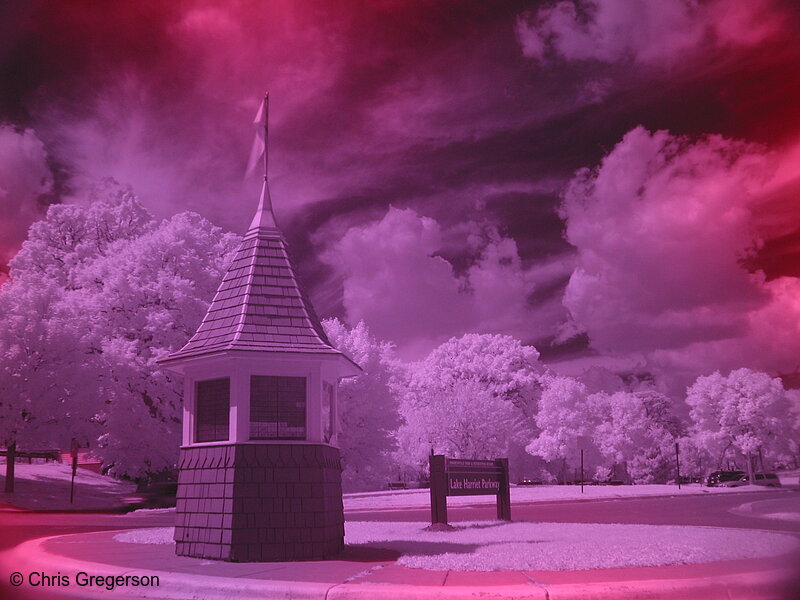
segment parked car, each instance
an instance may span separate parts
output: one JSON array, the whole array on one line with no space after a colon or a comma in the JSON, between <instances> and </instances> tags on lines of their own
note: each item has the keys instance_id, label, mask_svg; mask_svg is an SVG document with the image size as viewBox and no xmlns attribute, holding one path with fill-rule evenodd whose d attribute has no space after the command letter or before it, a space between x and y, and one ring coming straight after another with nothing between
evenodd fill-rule
<instances>
[{"instance_id":1,"label":"parked car","mask_svg":"<svg viewBox=\"0 0 800 600\"><path fill-rule=\"evenodd\" d=\"M716 471L709 474L706 480L707 487L714 487L724 482L737 481L741 476L747 474L743 471L736 470L734 471L727 471L719 470L721 471Z\"/></svg>"},{"instance_id":2,"label":"parked car","mask_svg":"<svg viewBox=\"0 0 800 600\"><path fill-rule=\"evenodd\" d=\"M525 477L519 481L518 485L522 486L539 485L543 485L543 481Z\"/></svg>"},{"instance_id":3,"label":"parked car","mask_svg":"<svg viewBox=\"0 0 800 600\"><path fill-rule=\"evenodd\" d=\"M762 485L770 487L781 487L781 482L776 473L755 473L755 485Z\"/></svg>"},{"instance_id":4,"label":"parked car","mask_svg":"<svg viewBox=\"0 0 800 600\"><path fill-rule=\"evenodd\" d=\"M772 487L781 487L780 481L776 474L772 473L754 473L755 480L754 484ZM725 481L718 484L721 487L737 487L751 484L750 483L748 474L744 474L734 481Z\"/></svg>"}]
</instances>

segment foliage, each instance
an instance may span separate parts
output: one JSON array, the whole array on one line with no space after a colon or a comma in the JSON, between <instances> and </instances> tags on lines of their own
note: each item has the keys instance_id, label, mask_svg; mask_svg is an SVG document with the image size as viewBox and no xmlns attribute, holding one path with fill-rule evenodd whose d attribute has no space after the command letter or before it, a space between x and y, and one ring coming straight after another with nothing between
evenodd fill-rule
<instances>
[{"instance_id":1,"label":"foliage","mask_svg":"<svg viewBox=\"0 0 800 600\"><path fill-rule=\"evenodd\" d=\"M104 373L105 407L96 417L106 432L99 438L101 455L114 472L129 474L159 471L174 465L180 443L181 380L158 366L156 360L181 347L197 328L238 243L237 236L225 234L197 214L183 213L172 217L135 239L116 242L112 251L84 266L76 278L82 289L73 294L83 314L92 314L99 344L108 362L108 370Z\"/></svg>"},{"instance_id":2,"label":"foliage","mask_svg":"<svg viewBox=\"0 0 800 600\"><path fill-rule=\"evenodd\" d=\"M490 390L485 385L475 380L461 380L441 389L431 388L415 396L415 404L405 404L403 414L405 421L398 433L402 455L411 465L423 465L429 452L460 458L485 459L508 456L510 443L519 438L523 430L518 408Z\"/></svg>"},{"instance_id":3,"label":"foliage","mask_svg":"<svg viewBox=\"0 0 800 600\"><path fill-rule=\"evenodd\" d=\"M409 365L406 376L397 386L403 423L398 432L399 447L397 460L416 469L423 469L430 451L466 458L492 458L509 455L514 446L521 446L532 433L531 416L534 412L544 369L538 361L538 352L532 347L523 345L511 336L468 334L460 338L454 338L435 349L422 361Z\"/></svg>"},{"instance_id":4,"label":"foliage","mask_svg":"<svg viewBox=\"0 0 800 600\"><path fill-rule=\"evenodd\" d=\"M594 479L595 481L603 483L607 482L611 479L612 471L608 466L600 465L595 468Z\"/></svg>"},{"instance_id":5,"label":"foliage","mask_svg":"<svg viewBox=\"0 0 800 600\"><path fill-rule=\"evenodd\" d=\"M119 240L131 240L153 228L155 224L151 216L139 202L131 189L120 185L112 179L106 179L91 191L88 204L58 204L49 206L46 218L33 224L29 230L27 239L18 253L10 262L12 278L19 280L34 276L49 278L65 289L75 289L74 279L81 266L107 254L110 246Z\"/></svg>"},{"instance_id":6,"label":"foliage","mask_svg":"<svg viewBox=\"0 0 800 600\"><path fill-rule=\"evenodd\" d=\"M108 180L96 190L87 205L51 205L45 219L33 225L20 252L11 262L11 279L0 291L0 444L17 443L19 448L68 447L72 437L90 445L113 473L134 477L145 476L174 466L179 439L181 383L155 364L159 358L181 347L197 327L239 241L194 213L184 213L159 223L150 216L131 191ZM670 399L642 384L632 390L619 376L600 368L589 371L579 379L551 374L540 364L538 351L507 335L469 334L444 342L421 361L405 365L395 358L393 345L373 338L365 322L349 328L334 318L323 323L331 342L365 369L361 375L339 383L340 443L344 467L343 486L350 491L380 488L403 466L421 471L430 451L468 458L492 458L526 451L560 468L562 477L577 465L582 447L586 467L605 480L621 465L635 482L665 481L673 476L675 440L680 441L683 474L699 475L709 466L722 466L727 456L760 457L781 465L797 461L800 424L800 392L786 392L779 380L749 368L699 377L686 393L693 423L687 435L673 413Z\"/></svg>"},{"instance_id":7,"label":"foliage","mask_svg":"<svg viewBox=\"0 0 800 600\"><path fill-rule=\"evenodd\" d=\"M534 347L523 344L512 336L487 334L467 334L459 338L452 338L435 349L422 361L411 365L408 383L408 389L411 394L434 387L447 388L460 381L474 381L483 385L494 395L509 401L519 408L526 416L532 417L535 413L538 397L541 392L541 382L546 370L539 360L539 353Z\"/></svg>"},{"instance_id":8,"label":"foliage","mask_svg":"<svg viewBox=\"0 0 800 600\"><path fill-rule=\"evenodd\" d=\"M612 394L596 394L591 397L595 414L606 415L595 428L594 439L604 457L616 463L625 463L630 477L636 483L662 483L675 474L673 460L674 442L680 430L679 424L670 413L670 401L666 396L654 391L618 392Z\"/></svg>"},{"instance_id":9,"label":"foliage","mask_svg":"<svg viewBox=\"0 0 800 600\"><path fill-rule=\"evenodd\" d=\"M672 445L680 430L679 422L670 414L670 400L660 393L648 390L590 394L585 384L571 377L554 376L547 379L536 418L539 433L527 446L527 451L548 461L562 461L561 472L563 478L569 467L575 468L580 461L580 450L584 449L584 467L594 467L599 477L610 478L613 472L606 463L625 465L631 479L639 484L666 480L671 473L672 465L670 461Z\"/></svg>"},{"instance_id":10,"label":"foliage","mask_svg":"<svg viewBox=\"0 0 800 600\"><path fill-rule=\"evenodd\" d=\"M364 370L360 376L341 380L338 388L339 444L342 456L342 484L345 491L357 491L381 488L396 476L393 455L396 445L394 433L399 425L397 401L390 386L398 368L393 345L374 339L363 320L350 330L336 318L322 321L325 331L334 346L354 360Z\"/></svg>"},{"instance_id":11,"label":"foliage","mask_svg":"<svg viewBox=\"0 0 800 600\"><path fill-rule=\"evenodd\" d=\"M708 376L700 376L687 391L686 401L689 406L692 425L690 430L695 443L711 455L719 468L729 453L737 453L750 459L758 455L774 460L785 460L791 451L789 441L792 436L792 423L789 400L780 379L771 377L765 373L745 368L741 368L730 372L726 377L718 371ZM747 466L752 469L752 460L747 460Z\"/></svg>"},{"instance_id":12,"label":"foliage","mask_svg":"<svg viewBox=\"0 0 800 600\"><path fill-rule=\"evenodd\" d=\"M46 419L60 434L85 438L114 474L138 477L174 466L179 442L180 385L155 364L156 359L179 348L196 329L237 244L237 236L225 234L196 214L184 213L157 224L130 191L108 181L95 191L89 205L51 205L45 219L33 225L20 253L11 261L12 282L0 290L0 306L4 323L27 323L27 329L15 332L19 345L1 342L4 356L0 380L22 382L15 387L2 386L9 406L24 407L24 420L3 415L5 435L26 436L40 446L52 440L34 426ZM22 290L39 301L16 301ZM19 374L36 368L35 376ZM29 365L32 356L41 357Z\"/></svg>"},{"instance_id":13,"label":"foliage","mask_svg":"<svg viewBox=\"0 0 800 600\"><path fill-rule=\"evenodd\" d=\"M579 459L580 453L579 443L592 438L595 425L595 416L590 410L586 386L573 378L564 376L553 376L546 379L535 420L540 433L525 447L528 453L539 456L548 461L552 461L562 459L574 465Z\"/></svg>"},{"instance_id":14,"label":"foliage","mask_svg":"<svg viewBox=\"0 0 800 600\"><path fill-rule=\"evenodd\" d=\"M63 290L50 278L37 275L25 282L11 281L5 285L0 293L0 363L0 442L4 447L16 442L18 449L33 449L69 447L72 436L86 442L99 393L99 385L96 374L99 361L85 328L63 304Z\"/></svg>"}]
</instances>

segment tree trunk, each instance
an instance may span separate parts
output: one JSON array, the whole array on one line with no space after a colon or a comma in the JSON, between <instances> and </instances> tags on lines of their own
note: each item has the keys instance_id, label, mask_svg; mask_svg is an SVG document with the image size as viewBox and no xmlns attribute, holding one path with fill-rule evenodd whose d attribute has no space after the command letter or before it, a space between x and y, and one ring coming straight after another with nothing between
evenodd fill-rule
<instances>
[{"instance_id":1,"label":"tree trunk","mask_svg":"<svg viewBox=\"0 0 800 600\"><path fill-rule=\"evenodd\" d=\"M6 464L6 472L4 492L7 493L14 493L15 462L16 460L16 443L14 442L7 445Z\"/></svg>"},{"instance_id":2,"label":"tree trunk","mask_svg":"<svg viewBox=\"0 0 800 600\"><path fill-rule=\"evenodd\" d=\"M722 470L724 461L726 460L726 456L728 448L730 447L730 442L722 451L719 456L719 459L717 464L717 468L718 470ZM728 460L728 470L730 470L730 464Z\"/></svg>"},{"instance_id":3,"label":"tree trunk","mask_svg":"<svg viewBox=\"0 0 800 600\"><path fill-rule=\"evenodd\" d=\"M755 477L753 464L754 460L754 456L748 453L746 456L748 473L749 482L750 486L755 484Z\"/></svg>"},{"instance_id":4,"label":"tree trunk","mask_svg":"<svg viewBox=\"0 0 800 600\"><path fill-rule=\"evenodd\" d=\"M626 460L621 462L622 474L622 478L628 486L632 484L632 479L628 467L628 461Z\"/></svg>"}]
</instances>

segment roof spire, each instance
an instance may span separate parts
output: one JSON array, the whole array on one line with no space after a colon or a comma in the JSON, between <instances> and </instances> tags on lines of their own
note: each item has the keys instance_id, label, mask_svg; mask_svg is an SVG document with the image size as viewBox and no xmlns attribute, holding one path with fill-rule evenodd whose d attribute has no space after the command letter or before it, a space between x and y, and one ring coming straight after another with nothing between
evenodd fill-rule
<instances>
[{"instance_id":1,"label":"roof spire","mask_svg":"<svg viewBox=\"0 0 800 600\"><path fill-rule=\"evenodd\" d=\"M269 110L269 92L266 92L264 98L262 106L263 115L264 141L264 180L267 181L268 177L268 132Z\"/></svg>"},{"instance_id":2,"label":"roof spire","mask_svg":"<svg viewBox=\"0 0 800 600\"><path fill-rule=\"evenodd\" d=\"M268 130L269 94L267 91L254 121L257 135L250 161L252 168L262 153L264 161L264 180L257 210L247 232L257 229L269 229L277 231L277 226L273 212L268 182Z\"/></svg>"}]
</instances>

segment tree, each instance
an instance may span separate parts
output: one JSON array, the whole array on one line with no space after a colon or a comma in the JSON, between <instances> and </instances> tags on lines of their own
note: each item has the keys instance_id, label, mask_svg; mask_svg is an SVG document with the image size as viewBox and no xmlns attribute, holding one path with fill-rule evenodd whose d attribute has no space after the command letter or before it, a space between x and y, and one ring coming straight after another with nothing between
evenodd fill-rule
<instances>
[{"instance_id":1,"label":"tree","mask_svg":"<svg viewBox=\"0 0 800 600\"><path fill-rule=\"evenodd\" d=\"M730 372L726 377L717 371L708 376L701 376L688 388L686 401L689 406L692 423L690 430L695 442L717 458L717 464L721 467L726 454L732 450L740 453L745 459L751 483L753 480L755 458L766 454L773 457L787 451L788 441L791 437L790 404L780 379L771 377L765 373L745 368L741 368Z\"/></svg>"},{"instance_id":2,"label":"tree","mask_svg":"<svg viewBox=\"0 0 800 600\"><path fill-rule=\"evenodd\" d=\"M791 389L786 391L791 408L791 412L789 418L791 422L792 435L789 441L789 454L786 458L785 464L790 464L795 468L799 468L798 459L800 459L800 389Z\"/></svg>"},{"instance_id":3,"label":"tree","mask_svg":"<svg viewBox=\"0 0 800 600\"><path fill-rule=\"evenodd\" d=\"M636 483L665 482L674 469L672 458L674 443L680 432L680 423L670 414L670 399L658 392L650 390L633 392L617 392L612 394L598 393L589 398L591 409L598 417L592 437L602 455L616 463L624 463L629 476Z\"/></svg>"},{"instance_id":4,"label":"tree","mask_svg":"<svg viewBox=\"0 0 800 600\"><path fill-rule=\"evenodd\" d=\"M703 448L698 446L694 437L690 435L685 435L677 440L680 450L680 468L682 476L701 478L710 471L710 454Z\"/></svg>"},{"instance_id":5,"label":"tree","mask_svg":"<svg viewBox=\"0 0 800 600\"><path fill-rule=\"evenodd\" d=\"M547 371L539 360L539 352L532 346L525 345L511 336L495 334L466 334L459 338L452 338L435 349L422 361L411 366L407 386L410 394L429 389L431 385L446 387L460 381L472 380L483 384L494 394L509 401L519 408L526 416L532 417L536 409L536 402L541 392L541 380Z\"/></svg>"},{"instance_id":6,"label":"tree","mask_svg":"<svg viewBox=\"0 0 800 600\"><path fill-rule=\"evenodd\" d=\"M82 265L108 253L108 248L118 240L132 240L156 226L152 217L140 203L129 186L123 186L110 178L104 180L90 191L87 204L56 204L49 207L45 218L31 225L27 238L18 254L9 262L12 279L24 279L31 276L43 276L51 279L65 289L75 289L74 278Z\"/></svg>"},{"instance_id":7,"label":"tree","mask_svg":"<svg viewBox=\"0 0 800 600\"><path fill-rule=\"evenodd\" d=\"M591 442L598 419L588 400L589 396L585 385L572 377L562 376L550 376L544 379L544 386L535 420L539 432L526 447L526 451L547 461L561 461L560 470L561 480L565 480L569 465L576 465L579 461L581 446L588 455L584 457L591 464L597 464L599 452L596 446Z\"/></svg>"},{"instance_id":8,"label":"tree","mask_svg":"<svg viewBox=\"0 0 800 600\"><path fill-rule=\"evenodd\" d=\"M106 368L101 375L104 394L104 407L95 418L104 430L98 439L98 453L112 473L139 477L174 467L180 442L182 384L180 379L155 364L158 359L180 348L196 330L239 242L238 236L226 234L195 213L182 213L160 223L134 239L115 241L109 252L81 265L74 278L80 289L68 293L77 314L90 315L96 342L106 359Z\"/></svg>"},{"instance_id":9,"label":"tree","mask_svg":"<svg viewBox=\"0 0 800 600\"><path fill-rule=\"evenodd\" d=\"M138 478L174 466L178 447L180 384L155 365L156 359L179 348L196 329L238 243L239 237L225 233L194 213L183 213L161 223L154 221L130 191L108 181L95 192L89 205L51 205L45 219L33 225L20 253L11 262L11 281L0 290L3 321L39 324L17 332L23 346L42 346L43 365L33 378L14 375L27 369L24 352L13 353L14 345L5 344L4 381L18 384L5 395L12 410L4 412L2 428L44 444L47 438L34 425L50 411L47 396L37 393L36 411L25 408L25 394L32 395L36 386L59 391L61 405L80 406L80 412L51 411L48 419L62 431L86 431L98 445L93 449L112 473ZM49 301L25 302L13 300L20 289ZM11 419L20 409L25 418ZM75 338L69 341L59 340L69 333Z\"/></svg>"},{"instance_id":10,"label":"tree","mask_svg":"<svg viewBox=\"0 0 800 600\"><path fill-rule=\"evenodd\" d=\"M405 377L398 380L397 387L403 424L398 431L398 459L413 469L423 469L430 449L463 457L490 458L512 454L518 449L520 454L525 441L532 435L532 416L541 387L540 382L544 369L539 362L537 349L522 344L511 336L483 334L468 334L458 338L453 338L436 348L422 361L408 365Z\"/></svg>"},{"instance_id":11,"label":"tree","mask_svg":"<svg viewBox=\"0 0 800 600\"><path fill-rule=\"evenodd\" d=\"M548 461L562 460L561 473L563 479L569 466L576 466L583 447L585 467L596 465L599 478L611 477L611 471L603 461L624 465L629 477L638 483L663 482L672 471L671 452L675 438L680 434L680 424L670 412L670 400L664 395L652 390L602 392L591 394L584 383L573 378L564 376L553 376L546 379L536 418L539 434L527 445L527 451Z\"/></svg>"},{"instance_id":12,"label":"tree","mask_svg":"<svg viewBox=\"0 0 800 600\"><path fill-rule=\"evenodd\" d=\"M17 449L37 450L68 447L73 436L86 443L91 427L90 423L98 398L97 360L85 328L63 307L63 290L50 278L35 275L24 282L14 281L6 283L0 292L0 379L0 442L11 454ZM7 460L6 492L12 492L14 487L13 456ZM85 393L76 393L79 388Z\"/></svg>"},{"instance_id":13,"label":"tree","mask_svg":"<svg viewBox=\"0 0 800 600\"><path fill-rule=\"evenodd\" d=\"M402 413L404 421L398 432L400 444L400 454L407 464L423 468L429 452L462 458L479 459L489 459L508 455L511 444L521 441L524 428L519 409L487 387L485 383L474 380L462 380L440 388L431 387L416 394L413 400L403 404Z\"/></svg>"},{"instance_id":14,"label":"tree","mask_svg":"<svg viewBox=\"0 0 800 600\"><path fill-rule=\"evenodd\" d=\"M350 330L336 318L322 321L325 331L334 346L349 356L364 370L360 376L341 380L338 390L340 432L338 437L342 458L342 486L347 491L378 489L394 476L394 464L393 453L396 449L395 431L399 425L398 403L391 387L392 379L396 376L398 368L393 345L373 338L363 320Z\"/></svg>"}]
</instances>

